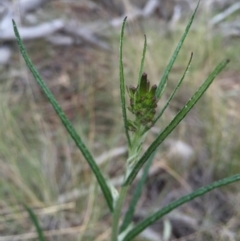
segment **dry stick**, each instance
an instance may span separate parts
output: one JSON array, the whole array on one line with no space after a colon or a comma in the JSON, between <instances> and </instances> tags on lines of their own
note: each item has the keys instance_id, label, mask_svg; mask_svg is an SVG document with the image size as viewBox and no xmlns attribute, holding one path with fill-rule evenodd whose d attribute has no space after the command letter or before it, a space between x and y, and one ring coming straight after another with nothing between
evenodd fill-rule
<instances>
[{"instance_id":1,"label":"dry stick","mask_svg":"<svg viewBox=\"0 0 240 241\"><path fill-rule=\"evenodd\" d=\"M47 215L55 213L60 211L74 209L76 206L77 205L73 202L68 203L60 204L52 206L46 208L42 208L37 210L34 210L34 213L37 215ZM29 215L26 211L22 211L18 210L18 213L14 213L4 214L4 219L3 221L6 222L6 220L17 220L27 218L29 217ZM0 218L0 223L2 220Z\"/></svg>"},{"instance_id":2,"label":"dry stick","mask_svg":"<svg viewBox=\"0 0 240 241\"><path fill-rule=\"evenodd\" d=\"M82 229L84 229L83 225L80 225L80 226L69 228L62 228L64 229L55 230L45 231L44 234L45 237L49 237L62 235L73 234L79 233ZM38 234L35 232L30 232L28 233L27 233L15 235L4 236L0 237L0 241L5 241L22 240L26 240L33 239L38 237Z\"/></svg>"},{"instance_id":3,"label":"dry stick","mask_svg":"<svg viewBox=\"0 0 240 241\"><path fill-rule=\"evenodd\" d=\"M210 21L210 26L212 27L219 23L234 13L240 9L240 3L238 3L240 2L236 3L231 6L222 12L213 17Z\"/></svg>"}]
</instances>

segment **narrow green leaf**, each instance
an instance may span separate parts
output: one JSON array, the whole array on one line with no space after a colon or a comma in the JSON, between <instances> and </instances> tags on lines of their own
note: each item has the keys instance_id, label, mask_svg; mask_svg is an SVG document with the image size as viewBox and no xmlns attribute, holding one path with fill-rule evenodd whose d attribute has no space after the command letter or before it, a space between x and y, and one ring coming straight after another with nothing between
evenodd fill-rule
<instances>
[{"instance_id":1,"label":"narrow green leaf","mask_svg":"<svg viewBox=\"0 0 240 241\"><path fill-rule=\"evenodd\" d=\"M126 109L125 89L124 69L123 62L123 44L124 30L126 22L127 17L125 17L123 21L120 38L120 42L119 59L119 65L120 83L120 93L121 97L122 113L123 118L124 122L125 133L127 138L128 144L130 146L131 146L131 142L128 130L128 125Z\"/></svg>"},{"instance_id":2,"label":"narrow green leaf","mask_svg":"<svg viewBox=\"0 0 240 241\"><path fill-rule=\"evenodd\" d=\"M155 151L150 157L145 166L143 170L143 174L142 174L141 178L138 183L133 194L133 196L130 204L126 213L122 224L120 228L120 233L124 231L130 224L132 221L135 210L135 208L140 197L142 192L143 185L144 185L148 175L149 169L151 165L155 155Z\"/></svg>"},{"instance_id":3,"label":"narrow green leaf","mask_svg":"<svg viewBox=\"0 0 240 241\"><path fill-rule=\"evenodd\" d=\"M46 96L48 100L52 105L55 111L61 120L62 122L69 134L75 142L77 146L82 153L86 160L89 164L98 181L101 188L110 210L113 211L113 200L111 192L106 182L92 155L68 119L56 100L49 89L44 82L35 68L29 57L23 44L15 23L13 19L13 25L15 34L20 51L28 67L35 79L38 84Z\"/></svg>"},{"instance_id":4,"label":"narrow green leaf","mask_svg":"<svg viewBox=\"0 0 240 241\"><path fill-rule=\"evenodd\" d=\"M190 59L186 68L182 76L172 93L164 106L161 111L153 122L152 126L153 125L161 118L161 117L165 111L171 101L175 95L178 89L182 83L190 66L191 60L192 62L193 53L191 53Z\"/></svg>"},{"instance_id":5,"label":"narrow green leaf","mask_svg":"<svg viewBox=\"0 0 240 241\"><path fill-rule=\"evenodd\" d=\"M41 241L45 241L45 240L42 229L41 228L38 221L37 217L34 213L32 209L25 205L24 206L24 207L27 211L31 220L34 225L36 229L36 231L38 235L38 240Z\"/></svg>"},{"instance_id":6,"label":"narrow green leaf","mask_svg":"<svg viewBox=\"0 0 240 241\"><path fill-rule=\"evenodd\" d=\"M170 203L170 204L151 215L144 220L142 221L133 228L129 232L122 241L130 241L139 234L145 229L158 220L162 217L178 207L194 199L207 193L216 188L218 188L229 184L235 182L240 181L240 174L239 174L223 179L201 188L197 190L192 192L192 193L182 197L177 200Z\"/></svg>"},{"instance_id":7,"label":"narrow green leaf","mask_svg":"<svg viewBox=\"0 0 240 241\"><path fill-rule=\"evenodd\" d=\"M157 89L156 93L156 97L159 98L161 96L167 81L168 77L169 74L178 55L181 48L188 33L191 26L196 13L199 5L200 4L200 0L199 0L194 12L191 17L189 21L188 25L187 25L183 35L182 36L171 58L164 72Z\"/></svg>"},{"instance_id":8,"label":"narrow green leaf","mask_svg":"<svg viewBox=\"0 0 240 241\"><path fill-rule=\"evenodd\" d=\"M140 83L142 77L144 65L146 52L147 44L147 39L145 34L144 37L144 44L142 56L140 68L139 72L138 85L139 87Z\"/></svg>"},{"instance_id":9,"label":"narrow green leaf","mask_svg":"<svg viewBox=\"0 0 240 241\"><path fill-rule=\"evenodd\" d=\"M198 90L187 103L178 113L170 123L159 135L149 147L140 159L133 168L132 170L126 179L124 185L130 185L134 179L141 168L150 156L156 149L164 140L176 127L187 114L193 107L208 88L213 81L217 74L221 72L222 69L226 66L229 61L230 60L225 60L220 63L208 77L202 85Z\"/></svg>"}]
</instances>

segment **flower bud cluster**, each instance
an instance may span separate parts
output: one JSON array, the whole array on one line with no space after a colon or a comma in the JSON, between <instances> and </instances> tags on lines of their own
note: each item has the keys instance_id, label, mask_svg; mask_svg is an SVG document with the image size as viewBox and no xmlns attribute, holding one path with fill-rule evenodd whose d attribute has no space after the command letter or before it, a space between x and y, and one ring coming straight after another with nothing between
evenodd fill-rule
<instances>
[{"instance_id":1,"label":"flower bud cluster","mask_svg":"<svg viewBox=\"0 0 240 241\"><path fill-rule=\"evenodd\" d=\"M139 86L135 87L130 85L127 89L130 99L130 105L128 108L129 111L134 114L136 118L134 122L133 122L129 120L129 129L132 131L136 131L137 126L140 124L144 126L148 126L152 123L154 116L156 112L157 103L157 99L155 95L157 87L158 86L154 85L150 88L150 83L147 78L147 74L143 72L140 82Z\"/></svg>"}]
</instances>

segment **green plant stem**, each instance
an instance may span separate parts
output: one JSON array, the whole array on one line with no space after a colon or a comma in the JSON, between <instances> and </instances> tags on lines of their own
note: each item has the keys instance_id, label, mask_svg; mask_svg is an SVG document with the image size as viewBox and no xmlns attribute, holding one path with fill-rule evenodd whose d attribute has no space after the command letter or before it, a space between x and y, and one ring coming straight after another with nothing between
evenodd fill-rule
<instances>
[{"instance_id":1,"label":"green plant stem","mask_svg":"<svg viewBox=\"0 0 240 241\"><path fill-rule=\"evenodd\" d=\"M131 146L129 146L128 153L127 166L128 168L126 169L131 169L138 159L142 149L142 143L144 142L146 135L147 134L144 134L145 129L139 125L136 132L133 134L131 142Z\"/></svg>"},{"instance_id":2,"label":"green plant stem","mask_svg":"<svg viewBox=\"0 0 240 241\"><path fill-rule=\"evenodd\" d=\"M119 222L121 215L122 206L126 196L127 192L129 186L122 186L114 211L112 218L112 234L111 241L118 241L119 227Z\"/></svg>"},{"instance_id":3,"label":"green plant stem","mask_svg":"<svg viewBox=\"0 0 240 241\"><path fill-rule=\"evenodd\" d=\"M149 159L146 164L143 170L143 173L140 179L137 184L135 189L132 194L132 199L128 207L128 209L123 220L122 224L120 228L120 233L124 232L130 225L133 219L134 213L135 213L135 209L137 205L138 200L140 199L143 187L148 176L148 173L155 156L156 152L154 152Z\"/></svg>"},{"instance_id":4,"label":"green plant stem","mask_svg":"<svg viewBox=\"0 0 240 241\"><path fill-rule=\"evenodd\" d=\"M139 155L140 144L139 141L140 143L140 136L136 133L133 138L132 142L132 146L129 147L128 155L129 155L127 162L128 167L129 166L132 166L135 162Z\"/></svg>"}]
</instances>

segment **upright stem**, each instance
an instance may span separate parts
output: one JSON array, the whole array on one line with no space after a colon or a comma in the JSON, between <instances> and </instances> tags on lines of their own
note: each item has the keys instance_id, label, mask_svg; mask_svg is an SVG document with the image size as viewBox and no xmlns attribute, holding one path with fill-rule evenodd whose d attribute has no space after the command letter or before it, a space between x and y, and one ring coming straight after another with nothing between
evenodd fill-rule
<instances>
[{"instance_id":1,"label":"upright stem","mask_svg":"<svg viewBox=\"0 0 240 241\"><path fill-rule=\"evenodd\" d=\"M127 163L128 168L130 168L135 164L138 159L141 152L142 146L142 144L146 136L143 131L144 131L144 127L141 127L139 124L138 130L133 134L132 139L131 146L129 146L128 158Z\"/></svg>"},{"instance_id":2,"label":"upright stem","mask_svg":"<svg viewBox=\"0 0 240 241\"><path fill-rule=\"evenodd\" d=\"M122 186L121 189L116 205L114 211L112 219L112 234L111 241L118 241L119 227L119 222L121 215L122 206L126 196L127 192L129 186Z\"/></svg>"},{"instance_id":3,"label":"upright stem","mask_svg":"<svg viewBox=\"0 0 240 241\"><path fill-rule=\"evenodd\" d=\"M131 169L138 159L141 152L142 144L144 140L146 135L144 133L144 127L142 127L139 123L139 127L132 137L131 146L129 146L128 154L127 167L126 174L125 178L127 178L128 173L132 170ZM111 241L120 241L118 240L119 234L119 223L121 216L121 212L124 201L126 197L127 192L129 188L128 184L127 186L122 186L117 200L112 219L112 232Z\"/></svg>"}]
</instances>

